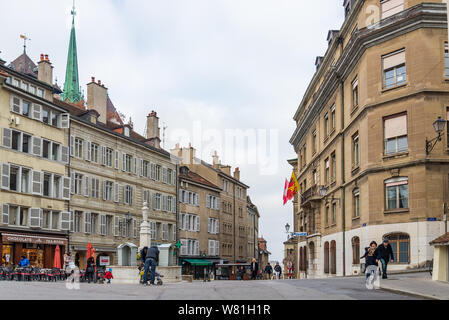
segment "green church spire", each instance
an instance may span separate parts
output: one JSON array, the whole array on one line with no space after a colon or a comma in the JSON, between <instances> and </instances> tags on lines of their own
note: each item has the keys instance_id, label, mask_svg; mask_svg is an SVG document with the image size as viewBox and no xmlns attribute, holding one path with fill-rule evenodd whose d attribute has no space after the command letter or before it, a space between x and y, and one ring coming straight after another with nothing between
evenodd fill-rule
<instances>
[{"instance_id":1,"label":"green church spire","mask_svg":"<svg viewBox=\"0 0 449 320\"><path fill-rule=\"evenodd\" d=\"M80 90L78 70L77 51L74 19L76 14L75 7L75 1L73 1L73 8L71 12L72 16L72 25L69 46L68 56L66 70L66 74L63 92L61 96L64 101L68 99L71 102L77 102L84 99L83 95Z\"/></svg>"}]
</instances>

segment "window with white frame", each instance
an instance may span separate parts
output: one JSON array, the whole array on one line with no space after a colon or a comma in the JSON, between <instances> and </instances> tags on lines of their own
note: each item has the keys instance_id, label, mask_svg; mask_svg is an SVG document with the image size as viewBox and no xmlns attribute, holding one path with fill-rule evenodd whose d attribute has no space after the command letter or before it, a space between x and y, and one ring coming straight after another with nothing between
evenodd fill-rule
<instances>
[{"instance_id":1,"label":"window with white frame","mask_svg":"<svg viewBox=\"0 0 449 320\"><path fill-rule=\"evenodd\" d=\"M124 188L124 203L128 205L132 205L133 203L133 187L128 185L127 184Z\"/></svg>"},{"instance_id":2,"label":"window with white frame","mask_svg":"<svg viewBox=\"0 0 449 320\"><path fill-rule=\"evenodd\" d=\"M360 152L359 147L359 136L357 132L352 138L352 167L355 168L359 167Z\"/></svg>"},{"instance_id":3,"label":"window with white frame","mask_svg":"<svg viewBox=\"0 0 449 320\"><path fill-rule=\"evenodd\" d=\"M219 254L219 241L213 240L208 240L208 255L211 256L218 256Z\"/></svg>"},{"instance_id":4,"label":"window with white frame","mask_svg":"<svg viewBox=\"0 0 449 320\"><path fill-rule=\"evenodd\" d=\"M113 193L114 183L111 181L104 181L103 184L103 200L108 201L112 201L113 199ZM116 190L117 192L118 194L118 190Z\"/></svg>"},{"instance_id":5,"label":"window with white frame","mask_svg":"<svg viewBox=\"0 0 449 320\"><path fill-rule=\"evenodd\" d=\"M382 57L383 69L383 87L386 89L392 88L406 83L406 61L405 50L402 50L386 55Z\"/></svg>"},{"instance_id":6,"label":"window with white frame","mask_svg":"<svg viewBox=\"0 0 449 320\"><path fill-rule=\"evenodd\" d=\"M397 153L402 152L406 152L408 149L407 121L407 114L401 114L384 118L384 128L385 150L385 154L388 155Z\"/></svg>"},{"instance_id":7,"label":"window with white frame","mask_svg":"<svg viewBox=\"0 0 449 320\"><path fill-rule=\"evenodd\" d=\"M74 156L81 159L82 157L83 159L83 140L79 138L75 138L74 144L75 142L74 149Z\"/></svg>"},{"instance_id":8,"label":"window with white frame","mask_svg":"<svg viewBox=\"0 0 449 320\"><path fill-rule=\"evenodd\" d=\"M358 79L357 77L353 80L352 85L352 107L354 110L357 106L358 108L359 100L359 92Z\"/></svg>"},{"instance_id":9,"label":"window with white frame","mask_svg":"<svg viewBox=\"0 0 449 320\"><path fill-rule=\"evenodd\" d=\"M161 210L161 201L162 195L159 193L154 193L153 196L153 209L156 210Z\"/></svg>"},{"instance_id":10,"label":"window with white frame","mask_svg":"<svg viewBox=\"0 0 449 320\"><path fill-rule=\"evenodd\" d=\"M353 190L353 217L356 218L360 217L360 192L358 188L357 188Z\"/></svg>"},{"instance_id":11,"label":"window with white frame","mask_svg":"<svg viewBox=\"0 0 449 320\"><path fill-rule=\"evenodd\" d=\"M219 234L219 220L214 218L208 218L208 233L213 234Z\"/></svg>"},{"instance_id":12,"label":"window with white frame","mask_svg":"<svg viewBox=\"0 0 449 320\"><path fill-rule=\"evenodd\" d=\"M395 178L389 179L385 181L386 203L386 210L405 209L409 207L408 192L408 177L399 177Z\"/></svg>"},{"instance_id":13,"label":"window with white frame","mask_svg":"<svg viewBox=\"0 0 449 320\"><path fill-rule=\"evenodd\" d=\"M216 197L208 194L206 197L206 207L215 210L219 210L220 208L220 202L219 198Z\"/></svg>"},{"instance_id":14,"label":"window with white frame","mask_svg":"<svg viewBox=\"0 0 449 320\"><path fill-rule=\"evenodd\" d=\"M91 181L91 197L94 198L99 199L100 197L100 180L97 178L92 178Z\"/></svg>"}]
</instances>

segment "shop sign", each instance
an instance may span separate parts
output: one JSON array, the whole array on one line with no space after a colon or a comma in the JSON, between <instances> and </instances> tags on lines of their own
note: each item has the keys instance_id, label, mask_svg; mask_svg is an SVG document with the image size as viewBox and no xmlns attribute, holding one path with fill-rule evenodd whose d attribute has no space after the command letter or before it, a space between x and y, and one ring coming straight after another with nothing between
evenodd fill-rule
<instances>
[{"instance_id":1,"label":"shop sign","mask_svg":"<svg viewBox=\"0 0 449 320\"><path fill-rule=\"evenodd\" d=\"M99 264L101 266L109 266L110 264L110 257L108 256L100 256L99 259L100 259Z\"/></svg>"},{"instance_id":2,"label":"shop sign","mask_svg":"<svg viewBox=\"0 0 449 320\"><path fill-rule=\"evenodd\" d=\"M52 245L66 245L68 240L64 239L52 238L45 237L33 236L14 234L2 234L2 241L5 242L10 242L31 243L35 244Z\"/></svg>"}]
</instances>

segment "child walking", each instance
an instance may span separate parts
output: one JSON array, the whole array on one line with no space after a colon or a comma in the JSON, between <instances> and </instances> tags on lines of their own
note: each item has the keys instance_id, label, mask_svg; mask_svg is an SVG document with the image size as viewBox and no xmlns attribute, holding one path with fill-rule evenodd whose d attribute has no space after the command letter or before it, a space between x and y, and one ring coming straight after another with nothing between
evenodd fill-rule
<instances>
[{"instance_id":1,"label":"child walking","mask_svg":"<svg viewBox=\"0 0 449 320\"><path fill-rule=\"evenodd\" d=\"M111 279L113 279L114 278L112 274L112 268L108 268L110 269L105 273L105 277L107 280L107 284L110 284L111 283Z\"/></svg>"}]
</instances>

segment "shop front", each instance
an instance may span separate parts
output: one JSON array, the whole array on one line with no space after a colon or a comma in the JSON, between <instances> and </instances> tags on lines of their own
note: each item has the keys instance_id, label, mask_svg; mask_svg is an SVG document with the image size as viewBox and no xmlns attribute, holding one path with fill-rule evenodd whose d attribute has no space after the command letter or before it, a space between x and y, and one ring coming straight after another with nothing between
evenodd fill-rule
<instances>
[{"instance_id":1,"label":"shop front","mask_svg":"<svg viewBox=\"0 0 449 320\"><path fill-rule=\"evenodd\" d=\"M56 247L59 245L61 256L61 265L63 265L63 254L67 248L68 239L66 235L43 234L43 233L36 234L23 232L19 233L8 231L0 232L0 256L2 257L1 264L6 266L19 264L21 256L26 256L30 262L30 265L42 268L52 268L54 263L54 258Z\"/></svg>"},{"instance_id":2,"label":"shop front","mask_svg":"<svg viewBox=\"0 0 449 320\"><path fill-rule=\"evenodd\" d=\"M180 263L182 267L182 275L192 275L194 280L204 280L205 278L209 278L211 272L215 273L215 265L213 260L205 259L186 259L180 258Z\"/></svg>"},{"instance_id":3,"label":"shop front","mask_svg":"<svg viewBox=\"0 0 449 320\"><path fill-rule=\"evenodd\" d=\"M114 264L114 260L117 252L117 249L113 247L96 246L94 243L91 247L95 249L95 255L97 268L104 269L109 266ZM84 269L87 261L86 257L87 253L87 246L82 246L78 245L76 246L71 246L72 257L74 257L74 261L76 266L81 269Z\"/></svg>"}]
</instances>

